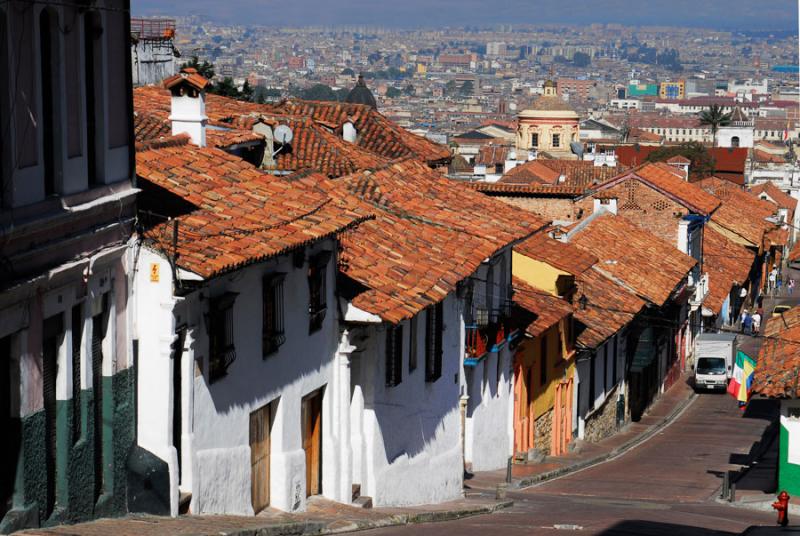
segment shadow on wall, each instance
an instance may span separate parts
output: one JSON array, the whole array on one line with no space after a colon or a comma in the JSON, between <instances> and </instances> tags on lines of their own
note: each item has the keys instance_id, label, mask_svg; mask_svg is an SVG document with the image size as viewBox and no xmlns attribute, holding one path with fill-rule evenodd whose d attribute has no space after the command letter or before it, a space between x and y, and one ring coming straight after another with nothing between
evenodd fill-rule
<instances>
[{"instance_id":1,"label":"shadow on wall","mask_svg":"<svg viewBox=\"0 0 800 536\"><path fill-rule=\"evenodd\" d=\"M421 401L419 407L400 406L392 404L382 403L375 404L370 408L364 408L373 410L382 437L386 458L390 464L399 456L406 455L411 459L425 451L427 446L433 441L440 428L445 429L445 417L451 413L458 410L458 398L457 393L445 404L440 400L425 404Z\"/></svg>"},{"instance_id":2,"label":"shadow on wall","mask_svg":"<svg viewBox=\"0 0 800 536\"><path fill-rule=\"evenodd\" d=\"M732 533L709 529L675 524L641 520L627 520L618 523L602 532L598 536L669 536L735 536L736 533Z\"/></svg>"}]
</instances>

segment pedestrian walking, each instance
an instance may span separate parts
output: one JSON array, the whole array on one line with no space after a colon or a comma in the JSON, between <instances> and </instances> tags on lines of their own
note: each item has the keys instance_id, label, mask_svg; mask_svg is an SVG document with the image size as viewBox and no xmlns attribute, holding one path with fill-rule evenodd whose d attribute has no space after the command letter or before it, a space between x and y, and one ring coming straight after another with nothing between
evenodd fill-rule
<instances>
[{"instance_id":1,"label":"pedestrian walking","mask_svg":"<svg viewBox=\"0 0 800 536\"><path fill-rule=\"evenodd\" d=\"M792 278L790 278L787 285L788 290L790 297L793 293L793 290L795 286L795 280Z\"/></svg>"},{"instance_id":2,"label":"pedestrian walking","mask_svg":"<svg viewBox=\"0 0 800 536\"><path fill-rule=\"evenodd\" d=\"M752 333L752 327L753 317L749 312L745 312L745 317L743 321L744 333L746 335L751 335Z\"/></svg>"},{"instance_id":3,"label":"pedestrian walking","mask_svg":"<svg viewBox=\"0 0 800 536\"><path fill-rule=\"evenodd\" d=\"M768 279L768 290L771 294L773 292L776 286L777 274L777 270L773 268L773 270L769 272Z\"/></svg>"},{"instance_id":4,"label":"pedestrian walking","mask_svg":"<svg viewBox=\"0 0 800 536\"><path fill-rule=\"evenodd\" d=\"M777 286L776 291L777 289L777 294L780 294L780 291L782 287L782 277L777 277L776 284Z\"/></svg>"},{"instance_id":5,"label":"pedestrian walking","mask_svg":"<svg viewBox=\"0 0 800 536\"><path fill-rule=\"evenodd\" d=\"M753 315L752 320L752 325L753 333L754 335L758 335L760 331L762 316L759 312L757 312Z\"/></svg>"},{"instance_id":6,"label":"pedestrian walking","mask_svg":"<svg viewBox=\"0 0 800 536\"><path fill-rule=\"evenodd\" d=\"M747 309L742 309L742 311L740 317L740 333L744 334L745 332L745 322L748 316L748 312Z\"/></svg>"}]
</instances>

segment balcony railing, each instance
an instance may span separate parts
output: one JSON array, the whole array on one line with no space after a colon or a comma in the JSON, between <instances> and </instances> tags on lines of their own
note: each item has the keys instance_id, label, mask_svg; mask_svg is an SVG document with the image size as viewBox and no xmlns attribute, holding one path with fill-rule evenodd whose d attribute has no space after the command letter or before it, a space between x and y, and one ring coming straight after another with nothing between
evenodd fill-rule
<instances>
[{"instance_id":1,"label":"balcony railing","mask_svg":"<svg viewBox=\"0 0 800 536\"><path fill-rule=\"evenodd\" d=\"M511 332L506 327L507 322L505 318L501 318L497 321L484 326L472 325L466 326L465 355L465 365L474 365L483 358L490 352L497 352L505 345Z\"/></svg>"},{"instance_id":2,"label":"balcony railing","mask_svg":"<svg viewBox=\"0 0 800 536\"><path fill-rule=\"evenodd\" d=\"M175 35L176 23L175 19L135 18L131 18L131 35L138 39L172 39Z\"/></svg>"}]
</instances>

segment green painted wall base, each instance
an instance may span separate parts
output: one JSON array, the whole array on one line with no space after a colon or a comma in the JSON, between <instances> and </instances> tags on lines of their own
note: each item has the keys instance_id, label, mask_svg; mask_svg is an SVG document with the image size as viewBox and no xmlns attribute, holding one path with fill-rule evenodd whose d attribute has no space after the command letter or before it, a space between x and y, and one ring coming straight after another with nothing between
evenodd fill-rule
<instances>
[{"instance_id":1,"label":"green painted wall base","mask_svg":"<svg viewBox=\"0 0 800 536\"><path fill-rule=\"evenodd\" d=\"M780 445L779 458L778 481L778 491L785 490L792 497L800 496L800 465L788 463L789 437L789 433L787 429L781 425L780 432ZM794 442L800 442L800 438L794 438Z\"/></svg>"},{"instance_id":2,"label":"green painted wall base","mask_svg":"<svg viewBox=\"0 0 800 536\"><path fill-rule=\"evenodd\" d=\"M21 475L18 475L14 498L14 507L0 522L0 534L24 528L85 521L93 518L120 516L127 513L127 480L126 461L135 439L134 373L131 368L103 379L103 462L103 493L95 501L94 439L94 394L91 389L81 391L79 404L81 419L76 423L72 400L58 401L56 407L56 504L51 514L47 512L47 472L45 439L46 423L44 410L37 412L22 419ZM80 427L76 434L73 429L76 424Z\"/></svg>"}]
</instances>

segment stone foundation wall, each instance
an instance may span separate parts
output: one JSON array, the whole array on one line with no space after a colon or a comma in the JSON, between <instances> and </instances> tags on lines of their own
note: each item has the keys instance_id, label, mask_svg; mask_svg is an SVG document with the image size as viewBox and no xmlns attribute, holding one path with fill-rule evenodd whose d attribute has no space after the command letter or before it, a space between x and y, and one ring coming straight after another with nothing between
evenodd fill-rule
<instances>
[{"instance_id":1,"label":"stone foundation wall","mask_svg":"<svg viewBox=\"0 0 800 536\"><path fill-rule=\"evenodd\" d=\"M588 442L596 442L608 437L617 432L616 409L619 385L609 393L602 405L586 418L584 426L584 440Z\"/></svg>"},{"instance_id":2,"label":"stone foundation wall","mask_svg":"<svg viewBox=\"0 0 800 536\"><path fill-rule=\"evenodd\" d=\"M534 446L542 455L550 455L551 452L552 436L553 409L551 408L536 419L534 426L535 426Z\"/></svg>"}]
</instances>

